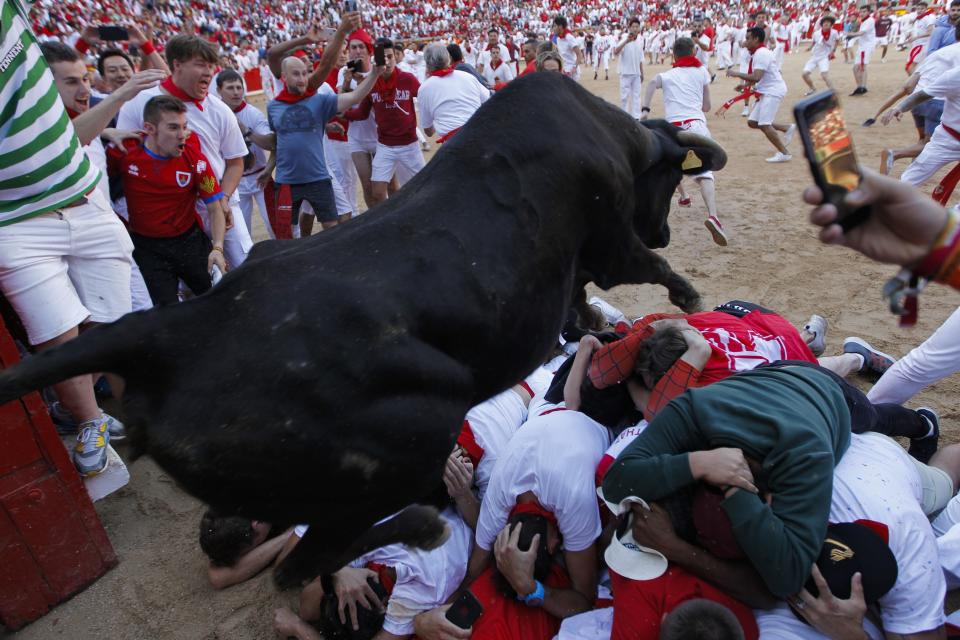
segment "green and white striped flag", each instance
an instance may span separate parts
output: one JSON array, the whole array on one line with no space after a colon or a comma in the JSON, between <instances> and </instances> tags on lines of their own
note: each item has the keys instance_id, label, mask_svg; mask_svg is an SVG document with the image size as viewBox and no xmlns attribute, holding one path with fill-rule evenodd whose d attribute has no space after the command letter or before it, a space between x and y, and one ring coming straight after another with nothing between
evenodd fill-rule
<instances>
[{"instance_id":1,"label":"green and white striped flag","mask_svg":"<svg viewBox=\"0 0 960 640\"><path fill-rule=\"evenodd\" d=\"M75 200L93 188L99 178L99 171L87 158L61 101L52 76L29 25L26 6L19 0L0 0L2 7L0 14L0 227L58 208Z\"/></svg>"}]
</instances>

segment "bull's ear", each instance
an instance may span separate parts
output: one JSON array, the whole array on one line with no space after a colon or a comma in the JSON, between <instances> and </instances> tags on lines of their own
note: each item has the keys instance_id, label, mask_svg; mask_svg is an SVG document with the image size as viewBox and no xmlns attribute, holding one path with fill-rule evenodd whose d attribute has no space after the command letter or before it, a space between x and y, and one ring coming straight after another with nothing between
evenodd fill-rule
<instances>
[{"instance_id":1,"label":"bull's ear","mask_svg":"<svg viewBox=\"0 0 960 640\"><path fill-rule=\"evenodd\" d=\"M710 138L686 131L680 131L677 135L677 142L682 152L677 160L684 174L698 174L707 171L716 171L721 169L725 166L727 159L726 153L720 145Z\"/></svg>"}]
</instances>

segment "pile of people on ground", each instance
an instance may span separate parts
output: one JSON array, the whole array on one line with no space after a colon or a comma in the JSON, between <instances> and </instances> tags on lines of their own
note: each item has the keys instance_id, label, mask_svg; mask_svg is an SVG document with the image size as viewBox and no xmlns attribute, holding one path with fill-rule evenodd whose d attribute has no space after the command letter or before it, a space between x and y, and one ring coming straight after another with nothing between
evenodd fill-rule
<instances>
[{"instance_id":1,"label":"pile of people on ground","mask_svg":"<svg viewBox=\"0 0 960 640\"><path fill-rule=\"evenodd\" d=\"M451 528L446 544L430 552L387 546L305 587L300 612L278 611L277 630L292 636L461 638L640 637L942 637L944 592L957 580L958 450L938 448L939 418L934 409L902 407L919 389L957 369L955 317L899 363L857 338L846 339L840 356L823 357L826 322L815 315L800 332L771 310L739 300L702 315L645 317L632 322L598 300L607 327L596 333L566 335L565 353L469 413L434 500ZM598 78L611 54L619 61L622 106L642 120L653 115L706 136L714 68L742 80L748 126L764 133L778 152L769 162L787 162L793 127L775 121L787 88L779 67L791 41L790 18L758 10L739 19L695 15L668 39L641 14L579 39L565 15L548 18L549 33L488 22L481 41L436 39L407 50L354 12L290 26L282 14L260 7L292 35L265 50L262 63L277 83L265 114L248 103L242 75L225 62L224 48L189 30L158 43L153 29L128 25L128 42L117 48L84 26L76 41L48 38L38 46L20 12L5 13L4 32L28 44L6 60L8 78L36 89L3 96L13 133L0 139L0 155L15 154L19 164L0 167L1 289L22 324L26 342L37 352L67 342L88 326L209 291L220 274L243 263L250 249L254 207L274 238L304 237L359 215L358 193L369 208L390 197L424 167L423 145L453 137L490 96L528 73L563 73L576 81L591 63ZM877 112L884 124L910 110L927 145L889 152L890 160L917 152L902 180L919 185L945 163L960 159L956 27L960 18L960 0L942 17L916 2L903 45L912 47L904 88ZM214 585L223 586L254 575L295 544L298 531L209 514L200 527ZM866 5L851 15L818 17L804 80L832 83L828 65L841 40L852 45L856 97L866 96L870 55L894 34L890 7ZM104 471L109 443L125 436L123 424L100 409L92 375L53 385L51 411L61 430L78 433L73 462L88 477ZM713 174L692 175L707 208L706 226L717 245L728 241L716 212ZM483 610L464 630L448 619L448 603L468 589ZM955 264L955 223L938 238L938 264ZM844 378L862 371L883 375L866 396ZM645 80L643 69L668 54L673 67ZM213 14L192 22L229 29L234 18ZM156 3L153 14L177 21L176 4ZM664 114L652 113L655 91L664 94ZM910 439L907 452L892 437Z\"/></svg>"}]
</instances>

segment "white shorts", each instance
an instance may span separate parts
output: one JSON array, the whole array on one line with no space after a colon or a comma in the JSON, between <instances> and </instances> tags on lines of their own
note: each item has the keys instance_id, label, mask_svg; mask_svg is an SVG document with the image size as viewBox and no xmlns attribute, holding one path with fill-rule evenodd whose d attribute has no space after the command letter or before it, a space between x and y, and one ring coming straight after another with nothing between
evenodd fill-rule
<instances>
[{"instance_id":1,"label":"white shorts","mask_svg":"<svg viewBox=\"0 0 960 640\"><path fill-rule=\"evenodd\" d=\"M809 73L817 69L822 73L826 73L829 71L830 61L828 57L822 57L818 58L810 58L805 64L803 68L803 73Z\"/></svg>"},{"instance_id":2,"label":"white shorts","mask_svg":"<svg viewBox=\"0 0 960 640\"><path fill-rule=\"evenodd\" d=\"M767 95L763 95L755 105L751 111L748 120L757 122L761 126L773 124L775 118L780 105L783 99L782 97L775 97Z\"/></svg>"},{"instance_id":3,"label":"white shorts","mask_svg":"<svg viewBox=\"0 0 960 640\"><path fill-rule=\"evenodd\" d=\"M692 120L681 124L676 122L672 123L679 127L683 130L712 139L712 136L705 121L701 120ZM712 170L705 172L689 176L696 180L703 179L714 179Z\"/></svg>"},{"instance_id":4,"label":"white shorts","mask_svg":"<svg viewBox=\"0 0 960 640\"><path fill-rule=\"evenodd\" d=\"M371 181L380 182L390 182L395 172L401 186L410 180L426 164L418 141L409 144L400 146L389 146L378 143L372 166Z\"/></svg>"},{"instance_id":5,"label":"white shorts","mask_svg":"<svg viewBox=\"0 0 960 640\"><path fill-rule=\"evenodd\" d=\"M0 289L10 302L21 320L33 345L43 343L61 335L85 321L111 322L131 311L131 271L133 244L118 216L108 206L98 189L88 195L88 204L50 212L0 228Z\"/></svg>"},{"instance_id":6,"label":"white shorts","mask_svg":"<svg viewBox=\"0 0 960 640\"><path fill-rule=\"evenodd\" d=\"M854 65L861 65L865 66L869 64L873 53L876 47L867 47L865 48L858 48L854 60Z\"/></svg>"},{"instance_id":7,"label":"white shorts","mask_svg":"<svg viewBox=\"0 0 960 640\"><path fill-rule=\"evenodd\" d=\"M877 37L877 46L888 46L889 42L889 36L885 36L881 37Z\"/></svg>"},{"instance_id":8,"label":"white shorts","mask_svg":"<svg viewBox=\"0 0 960 640\"><path fill-rule=\"evenodd\" d=\"M375 155L378 143L376 140L369 141L367 140L358 140L348 139L348 146L350 153L366 153L371 155Z\"/></svg>"},{"instance_id":9,"label":"white shorts","mask_svg":"<svg viewBox=\"0 0 960 640\"><path fill-rule=\"evenodd\" d=\"M345 192L337 177L331 172L330 177L335 199L338 216L352 213L353 209L349 201L346 196Z\"/></svg>"}]
</instances>

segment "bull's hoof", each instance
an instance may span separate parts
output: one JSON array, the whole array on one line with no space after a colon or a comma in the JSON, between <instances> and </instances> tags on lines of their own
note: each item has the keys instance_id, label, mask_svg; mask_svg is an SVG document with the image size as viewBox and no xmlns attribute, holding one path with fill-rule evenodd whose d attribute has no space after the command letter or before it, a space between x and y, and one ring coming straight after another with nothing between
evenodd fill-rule
<instances>
[{"instance_id":1,"label":"bull's hoof","mask_svg":"<svg viewBox=\"0 0 960 640\"><path fill-rule=\"evenodd\" d=\"M402 541L404 545L428 551L439 547L446 542L452 532L444 519L440 517L436 508L416 505L407 509L413 511L410 516L416 515L417 522L404 537Z\"/></svg>"},{"instance_id":2,"label":"bull's hoof","mask_svg":"<svg viewBox=\"0 0 960 640\"><path fill-rule=\"evenodd\" d=\"M703 309L703 302L701 296L694 289L691 288L680 291L671 291L669 297L671 303L678 307L685 313L690 314L698 312Z\"/></svg>"}]
</instances>

